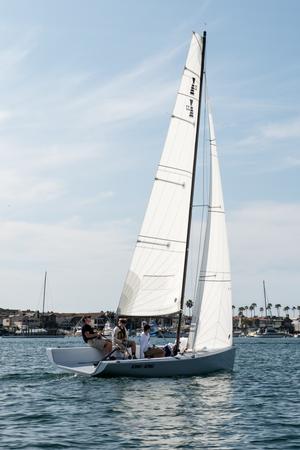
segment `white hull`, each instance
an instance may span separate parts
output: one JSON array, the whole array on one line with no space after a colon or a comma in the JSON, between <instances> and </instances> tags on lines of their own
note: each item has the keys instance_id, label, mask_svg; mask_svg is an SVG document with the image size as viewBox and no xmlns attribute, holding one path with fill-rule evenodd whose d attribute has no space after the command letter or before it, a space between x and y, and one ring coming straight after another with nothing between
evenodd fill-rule
<instances>
[{"instance_id":1,"label":"white hull","mask_svg":"<svg viewBox=\"0 0 300 450\"><path fill-rule=\"evenodd\" d=\"M74 347L72 348L48 348L47 353L50 361L63 370L82 375L101 377L145 377L149 378L156 377L189 376L203 375L222 370L232 371L234 362L235 348L233 347L216 351L207 351L194 354L187 352L186 354L173 357L147 359L127 360L101 361L102 356L100 351L89 347Z\"/></svg>"}]
</instances>

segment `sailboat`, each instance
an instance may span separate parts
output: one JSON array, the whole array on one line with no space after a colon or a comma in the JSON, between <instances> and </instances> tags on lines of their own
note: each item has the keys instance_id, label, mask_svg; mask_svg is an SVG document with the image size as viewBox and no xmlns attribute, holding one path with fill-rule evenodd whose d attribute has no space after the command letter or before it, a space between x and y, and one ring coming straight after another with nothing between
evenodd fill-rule
<instances>
[{"instance_id":1,"label":"sailboat","mask_svg":"<svg viewBox=\"0 0 300 450\"><path fill-rule=\"evenodd\" d=\"M31 327L27 325L20 330L18 330L11 334L3 335L2 338L64 338L66 334L59 333L56 328L52 329L48 329L44 328L46 315L45 314L46 291L47 283L47 271L45 271L43 285L43 295L42 308L42 312L39 318L39 326Z\"/></svg>"},{"instance_id":2,"label":"sailboat","mask_svg":"<svg viewBox=\"0 0 300 450\"><path fill-rule=\"evenodd\" d=\"M152 191L140 233L137 240L132 260L124 285L117 312L119 316L151 317L178 313L178 327L174 355L170 357L132 360L108 360L96 349L89 347L47 349L49 359L59 368L75 373L93 376L123 376L146 377L192 376L205 374L219 370L233 370L235 349L232 343L232 315L230 266L222 189L212 115L209 111L210 149L210 190L207 208L207 220L202 259L190 332L188 339L180 337L186 285L188 261L191 243L191 229L199 135L200 114L205 71L206 32L201 35L193 33L164 147L155 178Z\"/></svg>"}]
</instances>

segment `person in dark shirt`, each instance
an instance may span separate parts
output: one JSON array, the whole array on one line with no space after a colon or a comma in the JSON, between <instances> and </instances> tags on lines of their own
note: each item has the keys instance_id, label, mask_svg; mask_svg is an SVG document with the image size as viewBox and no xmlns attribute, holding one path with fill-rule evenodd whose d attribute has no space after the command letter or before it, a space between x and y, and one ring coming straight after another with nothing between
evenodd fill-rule
<instances>
[{"instance_id":1,"label":"person in dark shirt","mask_svg":"<svg viewBox=\"0 0 300 450\"><path fill-rule=\"evenodd\" d=\"M101 351L106 355L112 351L112 345L111 341L106 339L102 336L100 332L95 331L90 324L91 322L91 316L84 316L82 320L83 321L82 332L82 336L84 341L90 346L96 348Z\"/></svg>"}]
</instances>

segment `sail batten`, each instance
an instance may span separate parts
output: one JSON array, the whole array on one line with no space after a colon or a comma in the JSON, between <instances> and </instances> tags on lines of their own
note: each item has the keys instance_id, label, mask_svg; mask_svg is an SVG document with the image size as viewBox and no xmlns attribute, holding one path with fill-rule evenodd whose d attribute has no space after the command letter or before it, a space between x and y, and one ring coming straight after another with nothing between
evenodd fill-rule
<instances>
[{"instance_id":1,"label":"sail batten","mask_svg":"<svg viewBox=\"0 0 300 450\"><path fill-rule=\"evenodd\" d=\"M193 165L195 148L197 120L200 88L199 79L202 58L201 53L201 36L193 35L178 91L162 155L157 170L152 191L140 233L136 245L130 268L125 281L118 308L118 314L133 316L151 316L175 313L180 310L180 304L186 248L189 210L192 186Z\"/></svg>"}]
</instances>

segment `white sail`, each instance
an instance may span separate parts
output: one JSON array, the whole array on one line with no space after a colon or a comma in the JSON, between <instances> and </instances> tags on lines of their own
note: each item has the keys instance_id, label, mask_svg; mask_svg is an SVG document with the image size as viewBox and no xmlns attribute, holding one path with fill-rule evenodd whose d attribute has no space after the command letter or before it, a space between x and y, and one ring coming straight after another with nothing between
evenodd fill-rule
<instances>
[{"instance_id":1,"label":"white sail","mask_svg":"<svg viewBox=\"0 0 300 450\"><path fill-rule=\"evenodd\" d=\"M140 316L149 316L169 314L179 311L186 246L193 163L195 147L198 108L200 89L200 78L202 43L202 38L194 32L191 42L188 55L163 151L156 175L153 188L141 230L137 242L130 268L126 278L118 308L118 314Z\"/></svg>"},{"instance_id":2,"label":"white sail","mask_svg":"<svg viewBox=\"0 0 300 450\"><path fill-rule=\"evenodd\" d=\"M202 261L199 278L198 290L194 308L190 333L188 343L188 347L194 351L198 351L204 349L220 349L232 346L232 313L231 290L230 267L229 255L223 198L219 165L217 151L215 135L211 112L209 110L210 150L210 158L211 166L209 204L206 230Z\"/></svg>"}]
</instances>

